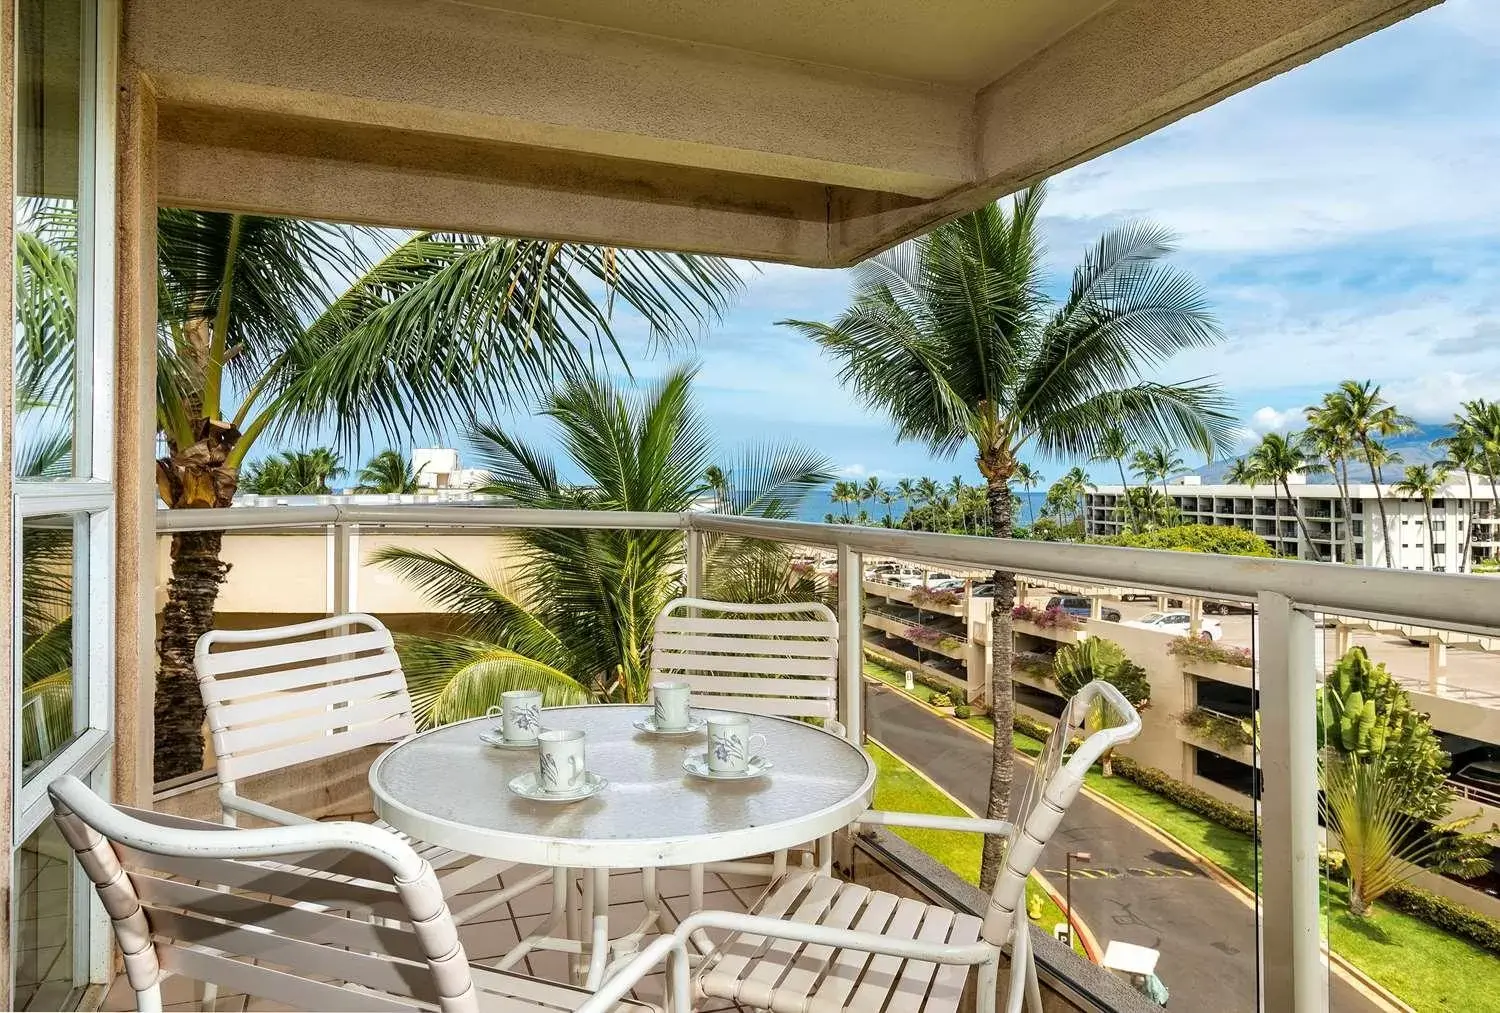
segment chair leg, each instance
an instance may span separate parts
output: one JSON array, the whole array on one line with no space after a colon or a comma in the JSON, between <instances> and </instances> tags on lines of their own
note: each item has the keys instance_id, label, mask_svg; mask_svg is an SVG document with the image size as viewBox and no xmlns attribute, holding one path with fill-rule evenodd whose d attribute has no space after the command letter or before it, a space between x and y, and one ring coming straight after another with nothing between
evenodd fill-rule
<instances>
[{"instance_id":1,"label":"chair leg","mask_svg":"<svg viewBox=\"0 0 1500 1013\"><path fill-rule=\"evenodd\" d=\"M160 987L159 983L146 988L136 991L136 1009L141 1013L162 1013L162 1003Z\"/></svg>"},{"instance_id":2,"label":"chair leg","mask_svg":"<svg viewBox=\"0 0 1500 1013\"><path fill-rule=\"evenodd\" d=\"M975 1009L976 1013L994 1013L998 983L998 965L999 955L997 952L989 962L977 965L975 987L976 988Z\"/></svg>"},{"instance_id":3,"label":"chair leg","mask_svg":"<svg viewBox=\"0 0 1500 1013\"><path fill-rule=\"evenodd\" d=\"M1022 924L1013 929L1010 973L1008 977L1006 996L1005 1013L1021 1013L1027 990L1027 968L1031 960L1030 943L1028 925Z\"/></svg>"}]
</instances>

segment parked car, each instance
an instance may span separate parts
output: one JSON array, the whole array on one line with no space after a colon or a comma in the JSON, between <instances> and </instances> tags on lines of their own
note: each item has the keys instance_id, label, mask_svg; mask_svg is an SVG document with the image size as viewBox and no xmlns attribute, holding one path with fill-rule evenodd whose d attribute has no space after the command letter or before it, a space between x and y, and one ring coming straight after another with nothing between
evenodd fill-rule
<instances>
[{"instance_id":1,"label":"parked car","mask_svg":"<svg viewBox=\"0 0 1500 1013\"><path fill-rule=\"evenodd\" d=\"M1138 620L1123 622L1124 626L1170 632L1180 636L1188 635L1191 627L1191 617L1187 611L1172 610L1170 611L1149 613ZM1199 636L1203 639L1217 641L1223 638L1223 629L1217 620L1204 618L1199 621Z\"/></svg>"},{"instance_id":2,"label":"parked car","mask_svg":"<svg viewBox=\"0 0 1500 1013\"><path fill-rule=\"evenodd\" d=\"M962 591L968 582L960 578L946 578L940 579L929 580L927 587L929 591Z\"/></svg>"},{"instance_id":3,"label":"parked car","mask_svg":"<svg viewBox=\"0 0 1500 1013\"><path fill-rule=\"evenodd\" d=\"M995 593L994 585L991 583L981 583L973 586L970 593L972 597L984 597L993 598Z\"/></svg>"},{"instance_id":4,"label":"parked car","mask_svg":"<svg viewBox=\"0 0 1500 1013\"><path fill-rule=\"evenodd\" d=\"M1053 596L1047 602L1046 609L1060 609L1078 618L1087 619L1091 617L1091 604L1089 598L1078 596ZM1100 606L1100 617L1106 621L1117 622L1121 621L1121 614L1118 609L1106 606Z\"/></svg>"},{"instance_id":5,"label":"parked car","mask_svg":"<svg viewBox=\"0 0 1500 1013\"><path fill-rule=\"evenodd\" d=\"M1202 605L1203 612L1207 614L1223 615L1236 614L1251 614L1254 610L1250 604L1241 602L1205 599Z\"/></svg>"},{"instance_id":6,"label":"parked car","mask_svg":"<svg viewBox=\"0 0 1500 1013\"><path fill-rule=\"evenodd\" d=\"M1489 759L1469 763L1452 775L1453 780L1482 789L1492 794L1500 795L1500 760Z\"/></svg>"},{"instance_id":7,"label":"parked car","mask_svg":"<svg viewBox=\"0 0 1500 1013\"><path fill-rule=\"evenodd\" d=\"M1120 594L1121 602L1140 601L1156 601L1159 596L1147 591L1137 590ZM1168 597L1167 603L1170 608L1181 608L1184 604L1181 599Z\"/></svg>"}]
</instances>

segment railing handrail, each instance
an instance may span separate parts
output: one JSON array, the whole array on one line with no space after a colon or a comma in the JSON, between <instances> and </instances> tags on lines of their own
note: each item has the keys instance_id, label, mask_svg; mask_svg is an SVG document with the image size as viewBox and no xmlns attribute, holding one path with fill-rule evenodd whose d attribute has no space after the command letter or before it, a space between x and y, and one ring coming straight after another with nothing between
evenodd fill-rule
<instances>
[{"instance_id":1,"label":"railing handrail","mask_svg":"<svg viewBox=\"0 0 1500 1013\"><path fill-rule=\"evenodd\" d=\"M255 530L348 524L418 527L565 528L679 530L763 539L897 557L939 565L1004 570L1045 577L1219 598L1255 599L1263 592L1279 593L1305 609L1396 621L1425 622L1438 627L1490 635L1500 634L1500 579L1480 575L1432 573L1330 563L931 533L691 512L671 513L403 505L383 506L332 504L306 507L256 507L158 511L157 530L165 533L196 530Z\"/></svg>"},{"instance_id":2,"label":"railing handrail","mask_svg":"<svg viewBox=\"0 0 1500 1013\"><path fill-rule=\"evenodd\" d=\"M1489 805L1500 807L1500 792L1475 786L1449 777L1445 783L1457 794L1466 800L1479 802Z\"/></svg>"}]
</instances>

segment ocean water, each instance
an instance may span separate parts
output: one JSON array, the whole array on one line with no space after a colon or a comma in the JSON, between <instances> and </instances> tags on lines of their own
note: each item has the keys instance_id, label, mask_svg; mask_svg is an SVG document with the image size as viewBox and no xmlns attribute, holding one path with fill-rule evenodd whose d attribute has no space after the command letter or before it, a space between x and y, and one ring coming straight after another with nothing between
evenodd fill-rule
<instances>
[{"instance_id":1,"label":"ocean water","mask_svg":"<svg viewBox=\"0 0 1500 1013\"><path fill-rule=\"evenodd\" d=\"M842 504L835 505L828 490L820 490L806 500L798 514L798 519L815 522L822 522L827 514L832 513L837 517L841 516L845 508ZM1046 494L1038 490L1020 493L1023 503L1019 517L1021 524L1029 523L1033 509L1039 517ZM885 507L878 503L850 504L849 511L851 516L857 515L861 507L867 511L874 523L879 524L885 515ZM891 505L892 517L899 522L904 506L898 502Z\"/></svg>"}]
</instances>

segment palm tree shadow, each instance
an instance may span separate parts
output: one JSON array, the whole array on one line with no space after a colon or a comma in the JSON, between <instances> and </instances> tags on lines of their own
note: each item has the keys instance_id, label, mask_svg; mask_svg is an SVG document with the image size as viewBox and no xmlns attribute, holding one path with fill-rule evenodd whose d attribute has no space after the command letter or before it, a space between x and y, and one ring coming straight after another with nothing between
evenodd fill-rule
<instances>
[{"instance_id":1,"label":"palm tree shadow","mask_svg":"<svg viewBox=\"0 0 1500 1013\"><path fill-rule=\"evenodd\" d=\"M1371 919L1354 916L1345 912L1336 917L1330 929L1330 935L1335 936L1340 931L1345 931L1383 945L1392 945L1393 941L1389 934Z\"/></svg>"}]
</instances>

